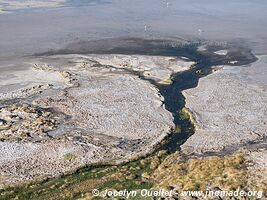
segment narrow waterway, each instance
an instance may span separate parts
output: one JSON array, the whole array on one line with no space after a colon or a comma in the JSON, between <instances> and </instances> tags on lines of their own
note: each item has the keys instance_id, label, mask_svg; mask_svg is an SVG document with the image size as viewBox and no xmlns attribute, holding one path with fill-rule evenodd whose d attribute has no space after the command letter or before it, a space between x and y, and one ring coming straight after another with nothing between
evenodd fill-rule
<instances>
[{"instance_id":1,"label":"narrow waterway","mask_svg":"<svg viewBox=\"0 0 267 200\"><path fill-rule=\"evenodd\" d=\"M108 39L84 42L80 42L70 45L66 48L37 54L39 56L59 55L66 54L113 54L136 55L165 56L171 56L190 61L194 61L196 64L189 70L177 73L172 75L172 79L173 83L170 85L162 85L155 82L155 81L143 76L142 73L136 72L132 70L125 70L138 76L142 79L148 81L157 87L164 99L165 108L172 113L176 127L180 129L180 132L171 134L165 143L159 148L163 150L166 150L171 153L179 149L182 144L194 133L194 127L188 119L181 119L180 112L185 106L185 99L181 92L184 90L197 87L199 79L211 73L213 66L220 66L227 65L238 66L243 65L245 66L257 60L257 58L251 53L250 49L242 47L240 43L240 47L236 44L228 44L216 45L210 44L205 46L204 50L199 50L203 43L199 41L170 40L156 39L126 38L117 38L115 39ZM220 55L213 53L219 50L227 50L227 55Z\"/></svg>"},{"instance_id":2,"label":"narrow waterway","mask_svg":"<svg viewBox=\"0 0 267 200\"><path fill-rule=\"evenodd\" d=\"M117 184L121 185L122 183L130 189L151 188L153 185L149 182L143 182L141 178L143 173L152 171L148 164L144 165L140 162L144 160L152 159L157 154L158 150L167 150L170 154L180 149L180 147L194 132L194 127L188 119L182 118L180 112L185 106L185 99L181 92L184 90L197 87L199 79L211 73L212 66L233 65L247 65L255 61L256 57L247 49L228 49L228 55L219 55L212 53L216 50L221 49L221 47L208 49L204 52L198 51L198 46L177 47L161 46L159 45L155 48L146 44L144 46L140 45L137 49L135 44L133 48L128 45L114 49L106 48L94 53L105 54L109 53L128 54L172 56L182 59L186 58L197 63L191 69L179 73L173 74L172 79L173 83L170 85L161 85L152 80L148 80L140 74L134 74L141 78L149 81L157 87L160 93L164 98L165 108L173 114L176 127L179 127L181 131L178 133L173 132L169 136L151 155L147 155L147 157L114 166L110 165L87 166L79 169L74 173L57 178L47 179L39 183L32 183L33 188L24 186L6 189L7 192L3 199L11 199L19 197L22 199L57 199L53 194L60 194L62 190L71 192L69 194L73 199L81 197L81 187L85 184L84 191L91 191L90 187L93 186L91 181L97 182L102 176L102 183L98 183L101 190L105 188L113 188ZM123 183L120 179L110 179L110 175L116 175L117 172L124 172L125 169L135 177L133 180L124 179ZM88 46L89 51L83 48L83 52L76 53L91 53L92 48ZM235 64L228 64L232 61L236 61ZM64 53L74 53L68 50ZM6 190L0 190L1 193ZM105 177L104 182L103 177ZM61 199L66 199L62 197Z\"/></svg>"},{"instance_id":3,"label":"narrow waterway","mask_svg":"<svg viewBox=\"0 0 267 200\"><path fill-rule=\"evenodd\" d=\"M186 57L190 60L197 63L189 70L177 73L172 76L173 83L170 85L164 85L154 84L159 88L161 95L165 98L164 103L167 110L171 112L174 117L174 124L180 129L180 133L172 133L168 139L165 144L160 147L161 150L166 150L171 153L172 153L180 149L180 147L194 132L194 126L189 119L184 119L180 114L182 110L185 106L185 98L181 92L188 89L197 87L199 79L208 75L212 72L212 67L216 66L231 65L235 65L230 63L232 60L236 61L236 65L243 65L245 66L255 61L256 61L256 57L247 49L239 49L239 53L237 49L233 50L229 49L229 53L226 55L218 55L213 53L215 49L213 47L205 53L199 52L196 47L192 47L183 48L178 50L174 48L171 48L167 55L174 55L181 58Z\"/></svg>"}]
</instances>

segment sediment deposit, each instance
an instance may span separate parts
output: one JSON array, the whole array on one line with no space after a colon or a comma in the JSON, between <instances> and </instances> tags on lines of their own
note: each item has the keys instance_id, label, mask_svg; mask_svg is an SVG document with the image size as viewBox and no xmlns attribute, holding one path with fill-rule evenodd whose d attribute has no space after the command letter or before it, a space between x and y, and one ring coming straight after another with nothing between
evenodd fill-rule
<instances>
[{"instance_id":1,"label":"sediment deposit","mask_svg":"<svg viewBox=\"0 0 267 200\"><path fill-rule=\"evenodd\" d=\"M195 134L188 139L182 146L182 151L192 153L203 153L211 151L220 151L224 149L242 146L254 142L259 142L266 138L267 122L267 103L266 80L265 74L267 69L266 56L261 56L257 62L248 67L243 66L235 67L225 67L204 78L200 79L198 86L183 92L186 98L186 107L192 111L196 120L196 129Z\"/></svg>"},{"instance_id":2,"label":"sediment deposit","mask_svg":"<svg viewBox=\"0 0 267 200\"><path fill-rule=\"evenodd\" d=\"M50 176L55 176L72 171L82 166L89 164L110 162L117 163L146 154L152 150L174 127L172 114L165 109L163 103L164 99L150 82L139 78L141 76L159 82L166 79L170 79L172 73L188 69L194 63L184 61L173 57L147 56L100 55L73 55L61 56L53 56L29 59L26 63L19 63L23 67L11 76L5 76L11 72L3 69L1 83L0 98L1 102L0 113L0 152L2 156L0 160L1 177L0 182L2 186L11 185L22 182ZM145 71L147 75L142 75Z\"/></svg>"},{"instance_id":3,"label":"sediment deposit","mask_svg":"<svg viewBox=\"0 0 267 200\"><path fill-rule=\"evenodd\" d=\"M40 0L30 0L18 1L14 1L0 0L0 15L2 11L4 13L5 13L16 10L34 8L46 8L59 7L63 6L66 1L64 0L50 0L46 1Z\"/></svg>"},{"instance_id":4,"label":"sediment deposit","mask_svg":"<svg viewBox=\"0 0 267 200\"><path fill-rule=\"evenodd\" d=\"M260 148L253 151L250 151L246 159L249 160L250 164L248 167L248 184L255 187L253 189L260 189L265 192L265 198L267 194L266 192L267 190L267 152L266 148Z\"/></svg>"}]
</instances>

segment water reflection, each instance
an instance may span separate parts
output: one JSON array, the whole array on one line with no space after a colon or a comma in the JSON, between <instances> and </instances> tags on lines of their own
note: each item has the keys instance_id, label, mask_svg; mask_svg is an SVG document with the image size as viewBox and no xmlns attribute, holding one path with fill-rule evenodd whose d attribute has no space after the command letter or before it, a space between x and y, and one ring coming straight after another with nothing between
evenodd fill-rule
<instances>
[{"instance_id":1,"label":"water reflection","mask_svg":"<svg viewBox=\"0 0 267 200\"><path fill-rule=\"evenodd\" d=\"M112 3L111 0L69 0L65 2L64 5L67 6L79 7L84 6L93 6L101 4L110 4Z\"/></svg>"}]
</instances>

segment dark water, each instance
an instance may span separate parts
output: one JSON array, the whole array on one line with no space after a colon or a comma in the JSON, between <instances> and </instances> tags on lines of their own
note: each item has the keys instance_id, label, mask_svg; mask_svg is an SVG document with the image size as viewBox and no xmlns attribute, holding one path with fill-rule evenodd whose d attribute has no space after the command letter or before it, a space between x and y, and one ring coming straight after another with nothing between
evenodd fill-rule
<instances>
[{"instance_id":1,"label":"dark water","mask_svg":"<svg viewBox=\"0 0 267 200\"><path fill-rule=\"evenodd\" d=\"M164 99L165 108L173 114L175 126L180 128L181 132L178 133L172 132L166 142L158 149L163 150L167 150L170 154L180 149L180 147L194 132L194 125L188 119L184 119L180 116L180 112L185 106L185 98L182 93L183 90L197 87L199 79L210 74L212 71L212 67L218 65L220 66L225 65L234 65L229 63L231 61L237 61L236 65L247 65L257 60L250 50L248 49L233 47L230 45L227 47L228 51L228 55L216 55L214 52L223 48L219 46L209 46L205 52L198 52L198 45L189 45L185 47L180 46L176 47L166 45L163 41L160 42L165 45L162 46L149 43L149 46L146 42L145 48L139 49L139 47L129 48L127 50L122 47L116 47L108 51L108 53L129 54L155 55L168 56L175 56L179 58L185 57L197 63L189 70L177 73L172 76L173 85L162 85L158 84L153 80L148 79L139 75L141 79L144 79L149 81L157 87ZM201 71L201 73L197 72Z\"/></svg>"},{"instance_id":2,"label":"dark water","mask_svg":"<svg viewBox=\"0 0 267 200\"><path fill-rule=\"evenodd\" d=\"M174 121L175 125L181 127L181 132L171 134L166 144L165 144L159 148L170 152L174 152L179 149L182 144L194 133L194 127L189 120L181 118L179 113L185 105L185 99L181 91L192 88L197 87L199 79L211 73L212 71L211 67L218 65L229 65L229 61L234 60L238 61L239 65L245 65L255 61L256 59L249 50L240 49L238 54L238 50L232 51L229 48L229 54L226 56L219 56L211 52L214 48L210 48L210 52L203 53L199 53L196 48L191 47L183 50L181 54L176 56L183 56L187 57L191 60L197 62L190 70L174 74L172 78L174 84L167 86L162 86L158 85L161 94L165 99L165 105L166 109L172 113L174 117ZM201 71L201 74L196 72Z\"/></svg>"},{"instance_id":3,"label":"dark water","mask_svg":"<svg viewBox=\"0 0 267 200\"><path fill-rule=\"evenodd\" d=\"M200 78L205 76L211 73L211 67L218 65L247 65L257 60L250 50L240 45L233 44L213 45L214 44L207 45L205 51L198 51L198 47L203 44L198 41L190 42L182 40L143 39L137 38L114 38L112 39L106 39L102 40L78 42L70 45L63 49L41 53L37 56L45 56L61 54L114 54L137 55L173 56L182 59L185 57L197 63L189 70L177 73L172 76L173 84L169 85L162 85L158 84L153 80L148 79L142 76L142 74L136 74L136 72L131 71L129 72L134 73L142 79L148 80L157 87L164 98L165 108L173 114L174 118L174 122L176 126L181 128L181 133L177 134L175 133L171 134L166 143L159 148L170 152L174 152L180 148L180 145L184 143L194 132L194 128L190 121L186 119L181 119L179 112L185 107L185 99L181 92L184 90L196 87ZM213 52L227 48L228 53L227 55L218 55ZM238 61L234 64L230 64L229 61ZM201 73L197 73L200 69Z\"/></svg>"},{"instance_id":4,"label":"dark water","mask_svg":"<svg viewBox=\"0 0 267 200\"><path fill-rule=\"evenodd\" d=\"M181 131L180 133L172 133L166 143L161 146L160 149L168 151L172 153L179 149L181 144L183 144L187 139L189 137L194 133L194 127L192 123L188 119L184 119L180 117L179 110L180 112L184 106L185 108L185 99L183 95L182 96L182 91L187 89L192 88L197 86L200 75L195 72L198 70L205 70L205 74L209 74L211 65L208 61L208 59L203 56L196 53L195 51L191 52L189 50L187 57L191 60L198 62L193 68L187 71L175 74L172 78L173 84L166 86L162 86L158 85L161 94L165 99L164 104L165 102L165 108L172 113L174 117L174 121L175 125L180 127ZM192 59L192 55L194 56ZM181 55L184 56L186 55Z\"/></svg>"},{"instance_id":5,"label":"dark water","mask_svg":"<svg viewBox=\"0 0 267 200\"><path fill-rule=\"evenodd\" d=\"M229 51L228 55L224 56L219 55L212 53L218 49L212 45L207 51L203 53L199 52L195 46L189 46L185 48L181 48L177 49L172 47L167 50L166 49L160 54L162 55L182 57L188 57L191 61L195 61L196 63L191 69L186 71L177 73L172 76L173 84L169 85L161 85L151 81L155 85L159 88L161 95L165 98L164 103L167 110L171 112L174 117L174 121L175 125L181 129L181 133L172 133L168 139L165 144L160 147L161 150L166 150L171 153L172 153L180 149L180 147L194 132L194 125L188 119L184 119L180 116L180 112L185 106L185 98L181 92L188 89L197 87L200 78L209 75L212 71L212 67L218 65L232 65L228 63L233 60L238 61L236 65L247 65L257 60L255 56L247 49L232 49L229 47ZM200 71L202 73L197 73Z\"/></svg>"}]
</instances>

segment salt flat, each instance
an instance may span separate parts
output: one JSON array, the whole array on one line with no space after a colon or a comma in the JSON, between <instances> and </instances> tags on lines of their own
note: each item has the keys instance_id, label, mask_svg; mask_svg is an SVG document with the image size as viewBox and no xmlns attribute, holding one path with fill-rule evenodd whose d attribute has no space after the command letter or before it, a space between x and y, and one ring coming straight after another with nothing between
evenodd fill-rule
<instances>
[{"instance_id":1,"label":"salt flat","mask_svg":"<svg viewBox=\"0 0 267 200\"><path fill-rule=\"evenodd\" d=\"M142 73L148 73L145 77L158 82L169 78L175 72L189 69L193 62L185 61L172 57L150 56L98 55L59 55L29 59L20 65L24 66L21 70L15 71L12 76L5 76L10 70L5 71L1 76L6 77L0 80L1 89L0 96L2 102L0 112L3 123L0 130L1 141L0 146L0 153L5 156L0 158L1 180L1 185L10 185L49 176L55 176L72 171L86 164L103 163L119 163L151 152L155 146L161 142L174 127L172 114L165 109L163 103L164 99L150 82L139 78ZM150 72L154 76L148 76ZM154 73L158 71L165 73Z\"/></svg>"},{"instance_id":2,"label":"salt flat","mask_svg":"<svg viewBox=\"0 0 267 200\"><path fill-rule=\"evenodd\" d=\"M201 79L197 87L187 90L183 92L186 98L186 106L193 112L197 122L195 134L186 141L182 146L183 151L199 153L211 151L220 151L228 148L234 146L244 145L250 142L259 140L266 138L267 122L267 112L266 71L267 71L266 56L260 56L258 61L248 67L242 66L225 66L220 70Z\"/></svg>"}]
</instances>

